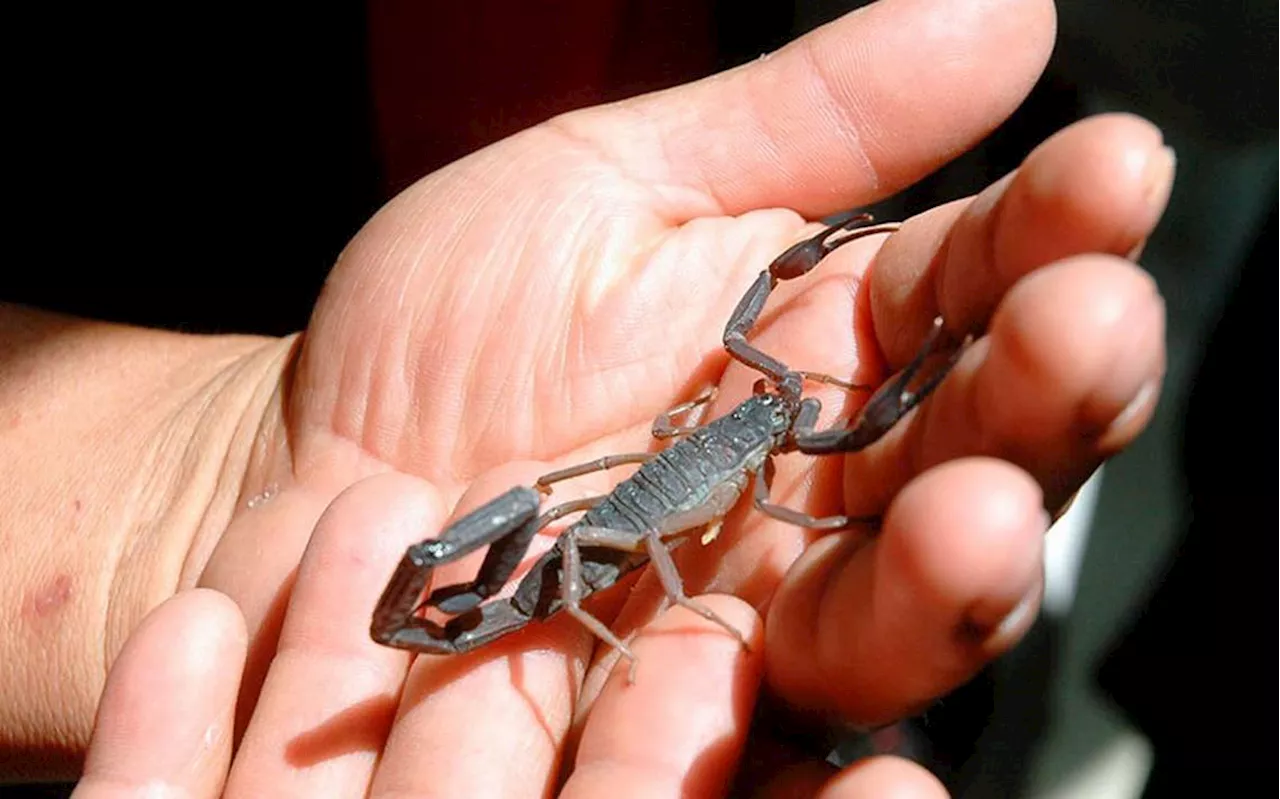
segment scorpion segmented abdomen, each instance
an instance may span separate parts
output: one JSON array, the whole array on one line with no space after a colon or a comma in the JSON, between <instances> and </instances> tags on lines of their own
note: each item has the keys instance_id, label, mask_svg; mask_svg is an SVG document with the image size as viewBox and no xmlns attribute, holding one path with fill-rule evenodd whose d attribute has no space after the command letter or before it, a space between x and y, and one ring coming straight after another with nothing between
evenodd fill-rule
<instances>
[{"instance_id":1,"label":"scorpion segmented abdomen","mask_svg":"<svg viewBox=\"0 0 1280 799\"><path fill-rule=\"evenodd\" d=\"M634 511L623 506L618 500L618 491L628 480L616 487L613 492L592 508L582 517L581 524L621 531L639 533L644 532L647 528L644 520L637 517Z\"/></svg>"},{"instance_id":2,"label":"scorpion segmented abdomen","mask_svg":"<svg viewBox=\"0 0 1280 799\"><path fill-rule=\"evenodd\" d=\"M773 431L762 425L759 411L767 407L764 399L758 397L746 400L734 413L716 420L676 443L645 464L632 476L618 484L612 492L583 516L582 524L635 533L668 528L673 517L680 517L704 506L717 491L723 500L723 488L726 483L739 483L745 472L755 470L773 447Z\"/></svg>"},{"instance_id":3,"label":"scorpion segmented abdomen","mask_svg":"<svg viewBox=\"0 0 1280 799\"><path fill-rule=\"evenodd\" d=\"M701 480L696 479L682 470L682 461L671 457L675 450L671 449L661 453L636 474L637 481L642 483L649 490L662 497L670 506L678 507L688 500Z\"/></svg>"}]
</instances>

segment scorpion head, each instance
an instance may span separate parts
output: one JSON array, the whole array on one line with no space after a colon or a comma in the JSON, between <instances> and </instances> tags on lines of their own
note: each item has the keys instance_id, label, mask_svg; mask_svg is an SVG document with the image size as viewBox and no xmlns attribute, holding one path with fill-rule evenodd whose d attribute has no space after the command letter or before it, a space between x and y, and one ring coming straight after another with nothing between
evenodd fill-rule
<instances>
[{"instance_id":1,"label":"scorpion head","mask_svg":"<svg viewBox=\"0 0 1280 799\"><path fill-rule=\"evenodd\" d=\"M754 396L739 408L744 420L769 433L775 441L777 446L782 446L788 439L799 409L799 396L783 389L776 389L769 386L766 381L762 380L756 383Z\"/></svg>"}]
</instances>

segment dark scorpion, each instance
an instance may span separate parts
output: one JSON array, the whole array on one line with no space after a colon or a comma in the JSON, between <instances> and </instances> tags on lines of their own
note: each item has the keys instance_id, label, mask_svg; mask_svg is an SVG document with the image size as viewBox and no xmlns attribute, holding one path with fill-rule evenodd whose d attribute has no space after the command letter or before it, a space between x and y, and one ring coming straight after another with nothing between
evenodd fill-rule
<instances>
[{"instance_id":1,"label":"dark scorpion","mask_svg":"<svg viewBox=\"0 0 1280 799\"><path fill-rule=\"evenodd\" d=\"M633 678L637 659L629 647L580 604L587 596L614 585L623 575L651 562L670 602L681 605L724 627L745 645L742 634L707 607L687 597L670 552L701 528L708 542L754 476L754 504L762 513L809 529L842 529L860 520L842 516L818 518L769 502L773 455L793 451L816 454L859 451L878 440L942 381L963 347L956 347L936 366L946 341L941 319L936 319L922 347L905 369L870 396L852 427L816 431L821 402L801 395L804 379L824 382L852 390L865 389L826 375L795 370L751 345L746 339L777 282L803 276L836 248L869 234L896 231L897 224L858 227L872 220L861 213L787 249L762 272L731 315L722 340L731 357L764 374L753 395L724 416L700 426L699 419L714 395L714 389L659 416L652 428L656 438L680 437L664 451L613 455L541 476L532 487L517 486L449 525L438 537L409 546L372 613L371 636L380 644L421 653L443 654L467 652L563 610L630 660ZM556 482L625 464L643 465L606 495L570 501L538 514L542 498ZM582 510L586 513L564 531L506 599L485 601L501 590L524 557L534 535L556 519ZM490 547L473 581L440 587L422 599L436 567L453 562L485 546ZM450 617L443 625L422 615L431 607ZM686 425L674 422L684 413Z\"/></svg>"}]
</instances>

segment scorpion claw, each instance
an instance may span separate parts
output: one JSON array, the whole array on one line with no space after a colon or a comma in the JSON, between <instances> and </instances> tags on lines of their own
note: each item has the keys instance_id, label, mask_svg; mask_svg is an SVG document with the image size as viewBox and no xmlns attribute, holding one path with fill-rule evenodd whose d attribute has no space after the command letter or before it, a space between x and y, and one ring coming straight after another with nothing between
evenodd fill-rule
<instances>
[{"instance_id":1,"label":"scorpion claw","mask_svg":"<svg viewBox=\"0 0 1280 799\"><path fill-rule=\"evenodd\" d=\"M770 275L778 280L790 280L807 273L833 251L846 244L869 235L894 232L899 229L901 223L884 223L872 226L873 216L868 213L857 213L842 221L827 227L810 238L793 245L776 258L768 268ZM836 237L839 233L850 233L846 236Z\"/></svg>"}]
</instances>

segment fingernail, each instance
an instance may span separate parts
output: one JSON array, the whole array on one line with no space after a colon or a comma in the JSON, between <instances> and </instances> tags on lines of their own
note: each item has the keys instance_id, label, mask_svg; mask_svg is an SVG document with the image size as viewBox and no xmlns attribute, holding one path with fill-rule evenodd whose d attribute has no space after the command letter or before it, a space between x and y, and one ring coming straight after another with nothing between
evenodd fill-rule
<instances>
[{"instance_id":1,"label":"fingernail","mask_svg":"<svg viewBox=\"0 0 1280 799\"><path fill-rule=\"evenodd\" d=\"M1144 173L1144 197L1147 207L1154 216L1159 216L1165 210L1171 193L1176 165L1176 154L1172 148L1164 146L1150 155Z\"/></svg>"},{"instance_id":2,"label":"fingernail","mask_svg":"<svg viewBox=\"0 0 1280 799\"><path fill-rule=\"evenodd\" d=\"M1032 578L1028 580L1029 586L1013 607L1008 609L1007 599L1003 600L993 597L970 608L961 627L962 635L985 651L992 652L1002 651L1010 645L1025 631L1025 626L1036 616L1043 591L1043 564L1037 561ZM1048 515L1042 510L1042 530L1048 530Z\"/></svg>"},{"instance_id":3,"label":"fingernail","mask_svg":"<svg viewBox=\"0 0 1280 799\"><path fill-rule=\"evenodd\" d=\"M1077 421L1081 435L1093 440L1096 454L1106 456L1128 444L1146 422L1160 388L1165 371L1165 304L1152 281L1150 294L1136 299L1114 324L1111 337L1112 356L1108 362L1104 378L1078 407Z\"/></svg>"},{"instance_id":4,"label":"fingernail","mask_svg":"<svg viewBox=\"0 0 1280 799\"><path fill-rule=\"evenodd\" d=\"M1159 395L1165 370L1164 345L1166 309L1163 298L1152 283L1152 294L1137 303L1138 307L1128 313L1125 329L1117 331L1118 335L1130 337L1128 345L1117 352L1118 356L1112 365L1110 401L1093 407L1094 414L1092 424L1097 432L1098 445L1103 453L1127 444L1146 421Z\"/></svg>"},{"instance_id":5,"label":"fingernail","mask_svg":"<svg viewBox=\"0 0 1280 799\"><path fill-rule=\"evenodd\" d=\"M1120 445L1112 442L1128 442L1135 436L1130 427L1144 422L1156 400L1162 381L1160 376L1150 378L1142 384L1133 398L1108 426L1099 439L1099 447L1105 452Z\"/></svg>"},{"instance_id":6,"label":"fingernail","mask_svg":"<svg viewBox=\"0 0 1280 799\"><path fill-rule=\"evenodd\" d=\"M1166 145L1148 155L1143 174L1143 200L1150 216L1149 227L1154 227L1165 210L1171 195L1176 167L1176 155L1173 149ZM1125 256L1128 260L1136 262L1140 258L1147 243L1147 238L1143 237Z\"/></svg>"},{"instance_id":7,"label":"fingernail","mask_svg":"<svg viewBox=\"0 0 1280 799\"><path fill-rule=\"evenodd\" d=\"M1033 585L1003 617L991 618L980 609L972 610L960 628L960 635L989 656L999 654L1010 648L1025 632L1038 613L1043 590L1043 578L1037 578Z\"/></svg>"},{"instance_id":8,"label":"fingernail","mask_svg":"<svg viewBox=\"0 0 1280 799\"><path fill-rule=\"evenodd\" d=\"M1136 263L1140 258L1146 246L1148 239L1144 238L1129 251L1125 254L1125 258L1130 261Z\"/></svg>"},{"instance_id":9,"label":"fingernail","mask_svg":"<svg viewBox=\"0 0 1280 799\"><path fill-rule=\"evenodd\" d=\"M1043 590L1041 582L1037 582L1035 586L1025 594L1015 607L996 626L986 642L987 646L1003 650L1013 643L1013 639L1020 637L1037 615Z\"/></svg>"}]
</instances>

